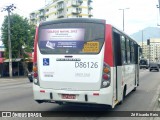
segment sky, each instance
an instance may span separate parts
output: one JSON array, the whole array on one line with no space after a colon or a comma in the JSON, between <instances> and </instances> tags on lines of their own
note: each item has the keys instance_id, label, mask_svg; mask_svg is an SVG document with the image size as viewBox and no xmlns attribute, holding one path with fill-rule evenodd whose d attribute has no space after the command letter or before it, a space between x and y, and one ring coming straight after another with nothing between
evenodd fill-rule
<instances>
[{"instance_id":1,"label":"sky","mask_svg":"<svg viewBox=\"0 0 160 120\"><path fill-rule=\"evenodd\" d=\"M121 30L123 30L123 11L118 9L125 9L124 12L124 31L128 34L132 34L141 30L147 27L158 27L157 24L160 24L159 9L155 6L158 5L158 0L91 0L94 2L92 3L93 9L93 18L96 18L105 19L107 22L108 23L113 25ZM45 6L45 1L50 1L48 0L0 0L0 11L6 6L9 5L13 4L17 7L13 12L25 17L28 17L29 19L29 14L34 11L39 9ZM5 10L4 12L0 12L0 26L0 28L3 22L4 18L4 16L8 14L7 13Z\"/></svg>"},{"instance_id":2,"label":"sky","mask_svg":"<svg viewBox=\"0 0 160 120\"><path fill-rule=\"evenodd\" d=\"M129 34L131 34L139 31L147 27L157 27L157 24L159 20L159 9L155 6L158 5L158 0L97 0L97 1L95 0L93 8L94 16L99 18L106 19L108 23L110 23L115 26L122 30L123 30L123 11L118 9L124 9L124 31ZM125 8L130 8L128 9Z\"/></svg>"}]
</instances>

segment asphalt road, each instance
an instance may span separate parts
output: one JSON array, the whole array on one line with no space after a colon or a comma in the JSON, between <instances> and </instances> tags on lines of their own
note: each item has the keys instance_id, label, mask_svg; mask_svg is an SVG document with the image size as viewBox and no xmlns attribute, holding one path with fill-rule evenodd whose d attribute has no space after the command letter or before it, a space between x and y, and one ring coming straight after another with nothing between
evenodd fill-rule
<instances>
[{"instance_id":1,"label":"asphalt road","mask_svg":"<svg viewBox=\"0 0 160 120\"><path fill-rule=\"evenodd\" d=\"M15 78L11 79L7 78L5 79L1 78L0 81L0 111L53 111L58 111L58 113L65 111L81 111L78 116L80 117L72 117L73 114L74 116L74 112L69 112L71 115L71 117L60 114L59 116L52 118L43 118L41 119L48 120L46 119L63 120L65 119L68 120L74 119L79 120L83 119L88 120L105 120L103 119L112 120L151 120L155 118L147 117L149 118L141 117L107 117L108 118L104 117L111 111L111 114L117 113L114 111L154 111L157 106L157 99L159 92L158 88L160 88L160 72L150 72L147 70L140 70L140 85L135 92L130 93L125 99L123 104L117 106L112 110L109 109L105 107L104 108L92 106L84 106L74 105L68 106L70 105L64 105L60 106L56 104L46 103L39 104L34 101L33 98L32 87L32 83L29 82L27 78ZM91 117L84 116L86 117L81 117L81 113L85 112L83 111L89 111L90 113L95 110L94 115L98 111L103 111L103 114L98 114L100 115L95 117L89 116ZM0 118L0 120L3 119L15 119L17 120L17 118ZM25 119L29 119L27 118L22 118ZM31 119L35 119L37 118L33 118Z\"/></svg>"}]
</instances>

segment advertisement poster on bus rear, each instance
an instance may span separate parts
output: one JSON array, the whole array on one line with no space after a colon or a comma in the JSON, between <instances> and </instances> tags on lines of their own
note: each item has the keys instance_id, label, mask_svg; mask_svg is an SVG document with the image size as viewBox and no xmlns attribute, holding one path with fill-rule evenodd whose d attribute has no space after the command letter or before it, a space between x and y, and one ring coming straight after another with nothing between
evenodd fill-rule
<instances>
[{"instance_id":1,"label":"advertisement poster on bus rear","mask_svg":"<svg viewBox=\"0 0 160 120\"><path fill-rule=\"evenodd\" d=\"M85 30L81 28L68 29L64 28L66 29L42 29L40 34L40 46L44 48L46 47L51 49L62 48L73 48L82 49L84 42Z\"/></svg>"}]
</instances>

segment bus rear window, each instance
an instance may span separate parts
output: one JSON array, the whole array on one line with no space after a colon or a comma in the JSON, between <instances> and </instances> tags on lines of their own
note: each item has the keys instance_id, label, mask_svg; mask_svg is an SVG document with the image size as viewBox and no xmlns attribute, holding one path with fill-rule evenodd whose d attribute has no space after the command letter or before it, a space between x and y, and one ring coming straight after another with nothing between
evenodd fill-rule
<instances>
[{"instance_id":1,"label":"bus rear window","mask_svg":"<svg viewBox=\"0 0 160 120\"><path fill-rule=\"evenodd\" d=\"M147 65L147 63L148 65L147 60L140 60L140 65Z\"/></svg>"},{"instance_id":2,"label":"bus rear window","mask_svg":"<svg viewBox=\"0 0 160 120\"><path fill-rule=\"evenodd\" d=\"M39 34L38 39L39 37L38 43L40 51L43 54L98 54L101 50L102 46L104 42L104 38L105 26L104 24L90 23L58 23L60 24L56 24L41 26L39 28Z\"/></svg>"}]
</instances>

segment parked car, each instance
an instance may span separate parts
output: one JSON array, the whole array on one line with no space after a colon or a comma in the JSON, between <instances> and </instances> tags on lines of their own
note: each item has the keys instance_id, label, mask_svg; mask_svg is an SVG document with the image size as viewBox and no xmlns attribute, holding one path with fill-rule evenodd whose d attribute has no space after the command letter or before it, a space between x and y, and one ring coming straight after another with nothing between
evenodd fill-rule
<instances>
[{"instance_id":1,"label":"parked car","mask_svg":"<svg viewBox=\"0 0 160 120\"><path fill-rule=\"evenodd\" d=\"M150 71L155 70L157 70L159 73L159 67L158 63L151 63L149 69Z\"/></svg>"},{"instance_id":2,"label":"parked car","mask_svg":"<svg viewBox=\"0 0 160 120\"><path fill-rule=\"evenodd\" d=\"M31 73L28 73L28 78L30 82L33 82L33 72L29 72Z\"/></svg>"}]
</instances>

